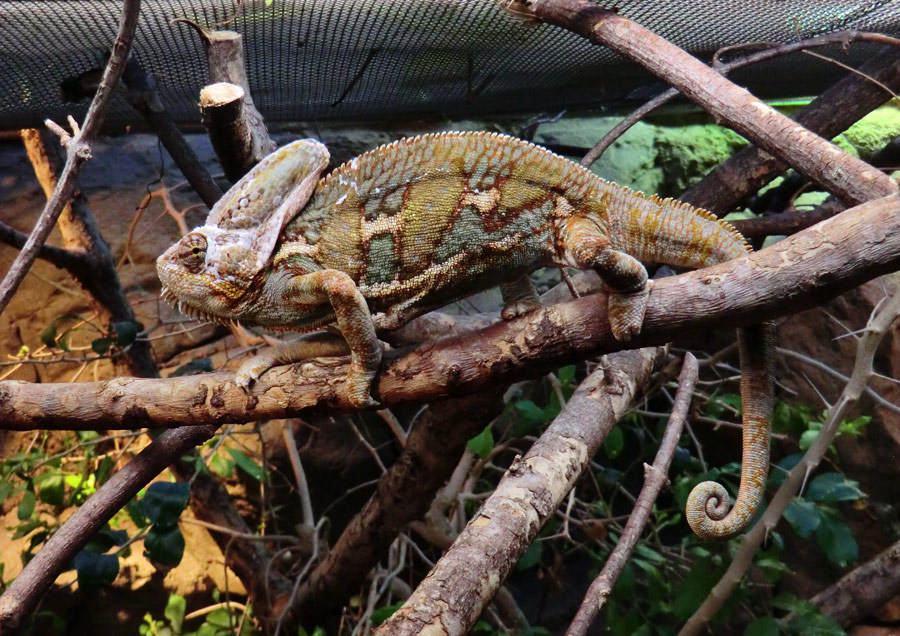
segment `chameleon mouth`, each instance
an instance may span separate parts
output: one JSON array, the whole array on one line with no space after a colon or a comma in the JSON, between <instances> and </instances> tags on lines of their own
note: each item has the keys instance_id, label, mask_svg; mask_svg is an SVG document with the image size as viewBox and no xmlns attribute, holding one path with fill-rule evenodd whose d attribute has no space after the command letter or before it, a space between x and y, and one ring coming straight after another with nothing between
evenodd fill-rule
<instances>
[{"instance_id":1,"label":"chameleon mouth","mask_svg":"<svg viewBox=\"0 0 900 636\"><path fill-rule=\"evenodd\" d=\"M236 321L223 319L223 318L209 313L204 310L191 305L178 298L169 288L164 285L161 290L161 298L168 304L184 315L195 320L229 326L237 323Z\"/></svg>"}]
</instances>

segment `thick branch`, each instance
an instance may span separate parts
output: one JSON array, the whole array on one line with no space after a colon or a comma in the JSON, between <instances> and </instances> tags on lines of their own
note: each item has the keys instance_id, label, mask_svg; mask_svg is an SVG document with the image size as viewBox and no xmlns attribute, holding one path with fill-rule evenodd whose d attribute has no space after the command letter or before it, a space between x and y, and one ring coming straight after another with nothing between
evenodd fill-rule
<instances>
[{"instance_id":1,"label":"thick branch","mask_svg":"<svg viewBox=\"0 0 900 636\"><path fill-rule=\"evenodd\" d=\"M795 114L795 122L829 139L839 134L891 97L876 82L900 92L900 51L895 47L886 47L880 53L858 68L858 72L864 74L850 73ZM718 166L679 199L718 213L725 212L735 207L747 196L763 187L786 169L787 164L757 147L749 147L741 150ZM874 157L869 161L875 163Z\"/></svg>"},{"instance_id":2,"label":"thick branch","mask_svg":"<svg viewBox=\"0 0 900 636\"><path fill-rule=\"evenodd\" d=\"M533 540L541 527L573 486L608 433L649 378L654 368L665 356L664 348L650 348L609 355L608 363L585 380L559 415L524 457L517 457L495 490L449 549L402 607L375 632L375 636L430 633L455 636L467 633L521 555Z\"/></svg>"},{"instance_id":3,"label":"thick branch","mask_svg":"<svg viewBox=\"0 0 900 636\"><path fill-rule=\"evenodd\" d=\"M83 163L90 158L91 150L90 145L98 133L117 82L122 73L130 48L140 9L140 0L124 0L119 28L110 59L107 64L99 87L86 116L81 130L68 146L68 158L56 188L47 203L26 244L17 256L0 285L0 314L4 311L13 295L51 232L64 205L70 200L75 189L76 179Z\"/></svg>"},{"instance_id":4,"label":"thick branch","mask_svg":"<svg viewBox=\"0 0 900 636\"><path fill-rule=\"evenodd\" d=\"M639 494L622 534L600 573L591 584L575 617L566 632L566 636L583 636L587 632L612 590L637 543L651 514L653 506L662 488L668 484L667 472L678 445L691 401L693 390L697 380L699 367L697 360L691 353L687 352L678 381L678 389L664 434L652 466L645 465L645 483Z\"/></svg>"},{"instance_id":5,"label":"thick branch","mask_svg":"<svg viewBox=\"0 0 900 636\"><path fill-rule=\"evenodd\" d=\"M319 563L299 592L297 602L305 624L316 624L323 614L344 604L352 591L360 586L371 569L386 552L391 543L410 521L420 518L427 510L436 492L447 480L459 461L468 439L480 432L504 408L499 394L492 392L434 403L417 421L398 460L380 479L375 492L364 507L351 521L325 559Z\"/></svg>"},{"instance_id":6,"label":"thick branch","mask_svg":"<svg viewBox=\"0 0 900 636\"><path fill-rule=\"evenodd\" d=\"M628 346L660 345L686 333L707 333L712 328L744 326L801 311L821 303L865 281L900 268L900 198L888 197L858 206L765 249L721 265L654 282L642 331ZM323 359L271 370L246 393L233 383L233 375L226 372L162 380L120 378L98 383L81 383L59 386L11 381L0 382L0 422L5 429L81 429L195 425L226 421L241 422L293 416L310 407L350 408L342 390L347 366ZM475 392L539 374L580 358L624 348L610 333L604 296L597 295L552 306L472 333L427 345L416 351L395 352L387 356L375 388L375 396L386 406Z\"/></svg>"},{"instance_id":7,"label":"thick branch","mask_svg":"<svg viewBox=\"0 0 900 636\"><path fill-rule=\"evenodd\" d=\"M41 597L93 534L97 531L141 489L169 465L173 458L188 452L211 437L217 431L215 426L185 427L166 431L116 473L87 500L47 542L10 585L0 599L0 633L11 633L34 608Z\"/></svg>"},{"instance_id":8,"label":"thick branch","mask_svg":"<svg viewBox=\"0 0 900 636\"><path fill-rule=\"evenodd\" d=\"M588 0L520 0L515 8L542 20L574 31L596 43L605 45L638 63L680 91L715 117L765 150L781 158L846 201L857 203L899 192L895 182L858 158L853 157L773 109L695 58L654 33L623 17L603 9Z\"/></svg>"},{"instance_id":9,"label":"thick branch","mask_svg":"<svg viewBox=\"0 0 900 636\"><path fill-rule=\"evenodd\" d=\"M893 544L869 561L853 570L811 599L811 602L827 615L844 627L849 627L857 623L874 610L900 593L900 541Z\"/></svg>"}]
</instances>

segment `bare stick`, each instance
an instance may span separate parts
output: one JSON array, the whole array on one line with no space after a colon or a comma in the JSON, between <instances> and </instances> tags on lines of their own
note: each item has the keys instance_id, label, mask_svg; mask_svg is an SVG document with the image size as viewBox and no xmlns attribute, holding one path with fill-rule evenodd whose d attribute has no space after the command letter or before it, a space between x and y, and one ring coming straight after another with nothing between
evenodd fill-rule
<instances>
[{"instance_id":1,"label":"bare stick","mask_svg":"<svg viewBox=\"0 0 900 636\"><path fill-rule=\"evenodd\" d=\"M106 113L114 88L122 73L129 53L140 8L140 0L124 0L119 28L112 50L112 54L107 64L97 92L93 99L80 131L69 144L67 161L56 188L47 203L36 225L24 247L19 253L0 285L0 314L4 311L13 295L50 234L63 207L71 198L76 186L76 178L82 166L91 156L91 145L99 130Z\"/></svg>"},{"instance_id":2,"label":"bare stick","mask_svg":"<svg viewBox=\"0 0 900 636\"><path fill-rule=\"evenodd\" d=\"M845 628L853 625L900 593L900 541L893 544L869 561L853 570L811 599L814 605ZM791 616L786 616L784 622L789 624Z\"/></svg>"},{"instance_id":3,"label":"bare stick","mask_svg":"<svg viewBox=\"0 0 900 636\"><path fill-rule=\"evenodd\" d=\"M300 589L296 602L306 624L318 624L328 610L334 610L344 604L349 596L364 583L366 575L385 553L393 540L409 523L425 514L435 494L452 473L464 450L467 440L481 431L504 408L499 394L492 392L434 403L417 421L398 460L379 480L376 491L363 508L349 523L334 546Z\"/></svg>"},{"instance_id":4,"label":"bare stick","mask_svg":"<svg viewBox=\"0 0 900 636\"><path fill-rule=\"evenodd\" d=\"M838 43L844 45L857 41L884 43L896 47L900 44L900 40L879 34L852 30L828 34L797 42L776 45L764 51L759 52L725 63L717 63L718 58L724 50L717 52L714 61L713 68L725 75L732 71L776 57L811 48L830 45ZM597 142L580 162L582 166L589 167L620 137L639 121L658 108L666 104L681 93L676 89L670 88L640 106L620 121ZM869 80L879 86L884 87L878 80ZM815 126L809 126L811 130L819 132ZM864 70L860 69L860 73L865 74Z\"/></svg>"},{"instance_id":5,"label":"bare stick","mask_svg":"<svg viewBox=\"0 0 900 636\"><path fill-rule=\"evenodd\" d=\"M685 356L684 363L678 381L678 389L664 434L652 466L645 465L645 483L635 503L622 534L602 570L590 586L576 615L566 632L566 636L583 636L587 632L612 590L640 537L652 511L652 507L661 490L668 482L667 473L681 434L690 404L693 390L698 376L698 361L689 351Z\"/></svg>"},{"instance_id":6,"label":"bare stick","mask_svg":"<svg viewBox=\"0 0 900 636\"><path fill-rule=\"evenodd\" d=\"M598 44L605 45L638 63L677 89L721 121L765 150L781 158L846 201L857 203L898 192L897 183L868 164L850 155L781 114L673 44L628 19L601 8L588 0L520 0L514 3L515 9L544 21L561 26L580 34Z\"/></svg>"},{"instance_id":7,"label":"bare stick","mask_svg":"<svg viewBox=\"0 0 900 636\"><path fill-rule=\"evenodd\" d=\"M494 491L458 538L400 609L374 632L376 636L430 633L457 636L467 633L546 520L551 516L587 466L600 444L648 380L653 370L665 357L665 348L649 348L610 355L607 359L608 364L587 378L553 422L524 456L516 458Z\"/></svg>"},{"instance_id":8,"label":"bare stick","mask_svg":"<svg viewBox=\"0 0 900 636\"><path fill-rule=\"evenodd\" d=\"M194 190L208 207L212 207L223 193L187 142L163 104L158 93L155 78L146 71L136 59L132 58L128 61L123 77L123 81L127 88L127 94L130 102L142 115L159 139Z\"/></svg>"},{"instance_id":9,"label":"bare stick","mask_svg":"<svg viewBox=\"0 0 900 636\"><path fill-rule=\"evenodd\" d=\"M858 206L756 253L713 267L655 281L642 330L627 346L650 346L714 328L750 325L807 309L900 266L900 199L888 197ZM247 392L233 383L233 374L224 372L160 380L121 379L61 386L11 381L0 382L0 426L10 429L83 429L189 425L226 421L243 422L294 416L312 406L349 409L343 386L348 364L331 359L309 360L293 367L277 367L268 372ZM481 391L540 374L591 355L619 350L625 345L612 337L606 312L606 296L598 295L546 307L516 319L496 324L476 332L438 341L417 351L394 352L387 356L377 379L377 393L385 406Z\"/></svg>"},{"instance_id":10,"label":"bare stick","mask_svg":"<svg viewBox=\"0 0 900 636\"><path fill-rule=\"evenodd\" d=\"M0 632L13 632L30 612L60 573L94 533L98 530L142 488L174 461L215 434L216 426L186 427L165 431L161 435L116 473L87 500L47 542L10 585L0 599Z\"/></svg>"},{"instance_id":11,"label":"bare stick","mask_svg":"<svg viewBox=\"0 0 900 636\"><path fill-rule=\"evenodd\" d=\"M800 461L788 474L755 526L741 538L740 546L729 567L713 588L707 598L679 632L679 636L691 636L699 633L729 597L752 563L753 556L768 535L775 527L784 512L805 481L822 459L837 433L847 411L858 401L874 373L873 362L877 347L900 313L900 294L895 293L870 321L859 341L853 370L850 379L837 402L828 409L827 416L820 432Z\"/></svg>"}]
</instances>

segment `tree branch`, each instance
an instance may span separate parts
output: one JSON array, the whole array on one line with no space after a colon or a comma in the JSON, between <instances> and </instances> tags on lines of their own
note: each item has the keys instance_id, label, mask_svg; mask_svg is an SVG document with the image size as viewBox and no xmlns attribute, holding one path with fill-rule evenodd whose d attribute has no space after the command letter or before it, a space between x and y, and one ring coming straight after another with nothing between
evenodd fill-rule
<instances>
[{"instance_id":1,"label":"tree branch","mask_svg":"<svg viewBox=\"0 0 900 636\"><path fill-rule=\"evenodd\" d=\"M91 145L99 130L106 113L114 88L123 71L130 49L140 9L140 0L124 0L118 33L109 59L96 94L93 99L80 132L68 145L68 155L65 167L55 188L25 245L16 258L0 285L0 314L4 311L13 295L44 244L65 204L70 200L75 189L76 179L81 167L91 157Z\"/></svg>"},{"instance_id":2,"label":"tree branch","mask_svg":"<svg viewBox=\"0 0 900 636\"><path fill-rule=\"evenodd\" d=\"M494 491L457 539L401 608L374 632L375 636L431 633L453 636L466 634L519 558L575 483L606 436L647 381L656 365L665 357L665 348L649 348L610 355L606 364L584 381L554 421L525 455L516 458Z\"/></svg>"},{"instance_id":3,"label":"tree branch","mask_svg":"<svg viewBox=\"0 0 900 636\"><path fill-rule=\"evenodd\" d=\"M628 19L603 9L588 0L520 0L512 2L516 11L571 30L598 44L605 45L638 63L677 89L716 118L767 151L781 158L846 201L857 203L898 192L898 186L894 181L859 159L850 155L781 114L673 44Z\"/></svg>"},{"instance_id":4,"label":"tree branch","mask_svg":"<svg viewBox=\"0 0 900 636\"><path fill-rule=\"evenodd\" d=\"M216 431L216 426L188 427L165 431L161 435L116 473L89 498L48 541L12 582L0 599L0 632L11 634L34 608L41 597L93 534L97 531L142 488L178 457L210 438Z\"/></svg>"},{"instance_id":5,"label":"tree branch","mask_svg":"<svg viewBox=\"0 0 900 636\"><path fill-rule=\"evenodd\" d=\"M718 166L678 199L717 213L724 213L733 208L749 195L763 187L789 167L786 163L757 147L749 147L741 150ZM829 88L809 104L796 113L795 119L797 123L829 139L837 135L890 98L879 85L855 73L851 73ZM859 67L858 71L895 91L900 91L900 51L893 47L888 47Z\"/></svg>"},{"instance_id":6,"label":"tree branch","mask_svg":"<svg viewBox=\"0 0 900 636\"><path fill-rule=\"evenodd\" d=\"M900 198L887 197L858 206L756 253L717 266L655 281L641 333L627 347L662 344L687 333L708 333L709 329L755 324L813 307L863 282L900 267ZM161 380L122 378L96 383L81 383L59 386L11 381L0 382L0 422L5 429L84 429L195 425L227 421L240 422L295 416L310 407L350 409L343 391L347 363L321 359L269 371L247 393L233 383L233 374L225 372ZM374 393L384 405L428 401L442 397L481 391L527 377L534 377L557 366L600 353L621 350L625 345L612 337L606 315L606 296L596 295L544 308L512 321L498 323L477 332L386 355Z\"/></svg>"},{"instance_id":7,"label":"tree branch","mask_svg":"<svg viewBox=\"0 0 900 636\"><path fill-rule=\"evenodd\" d=\"M375 492L364 507L348 524L338 541L300 589L296 602L305 624L318 624L324 613L342 605L353 590L363 583L367 574L387 550L391 543L410 521L420 518L427 510L436 492L446 481L456 466L468 440L482 430L503 408L503 401L497 393L491 392L433 403L417 421L398 460L379 480Z\"/></svg>"},{"instance_id":8,"label":"tree branch","mask_svg":"<svg viewBox=\"0 0 900 636\"><path fill-rule=\"evenodd\" d=\"M583 636L588 630L608 597L635 547L651 514L653 505L661 490L668 482L667 473L678 443L690 405L694 387L697 381L699 366L695 357L689 351L685 357L672 410L652 466L644 464L646 477L644 486L639 494L622 534L600 573L591 584L575 617L566 632L566 636Z\"/></svg>"}]
</instances>

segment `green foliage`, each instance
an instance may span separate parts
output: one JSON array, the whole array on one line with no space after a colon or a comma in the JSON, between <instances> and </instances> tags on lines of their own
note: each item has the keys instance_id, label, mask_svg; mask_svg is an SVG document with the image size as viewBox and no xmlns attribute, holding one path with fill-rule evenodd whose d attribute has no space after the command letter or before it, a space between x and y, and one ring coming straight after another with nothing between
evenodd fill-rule
<instances>
[{"instance_id":1,"label":"green foliage","mask_svg":"<svg viewBox=\"0 0 900 636\"><path fill-rule=\"evenodd\" d=\"M487 459L494 446L494 442L493 435L488 425L482 432L470 439L467 443L467 448L477 457L481 459Z\"/></svg>"},{"instance_id":2,"label":"green foliage","mask_svg":"<svg viewBox=\"0 0 900 636\"><path fill-rule=\"evenodd\" d=\"M253 625L251 610L248 606L247 616L242 617L240 613L228 607L220 607L202 615L204 619L202 624L194 631L183 631L187 607L185 598L179 595L171 594L163 613L163 619L154 619L152 614L148 612L144 616L144 621L139 630L140 636L257 636L259 633ZM319 636L318 629L312 636ZM304 631L301 636L306 636Z\"/></svg>"},{"instance_id":3,"label":"green foliage","mask_svg":"<svg viewBox=\"0 0 900 636\"><path fill-rule=\"evenodd\" d=\"M238 449L230 448L224 449L229 453L237 466L248 475L257 481L262 482L265 478L265 470L261 465L251 459L244 453Z\"/></svg>"}]
</instances>

